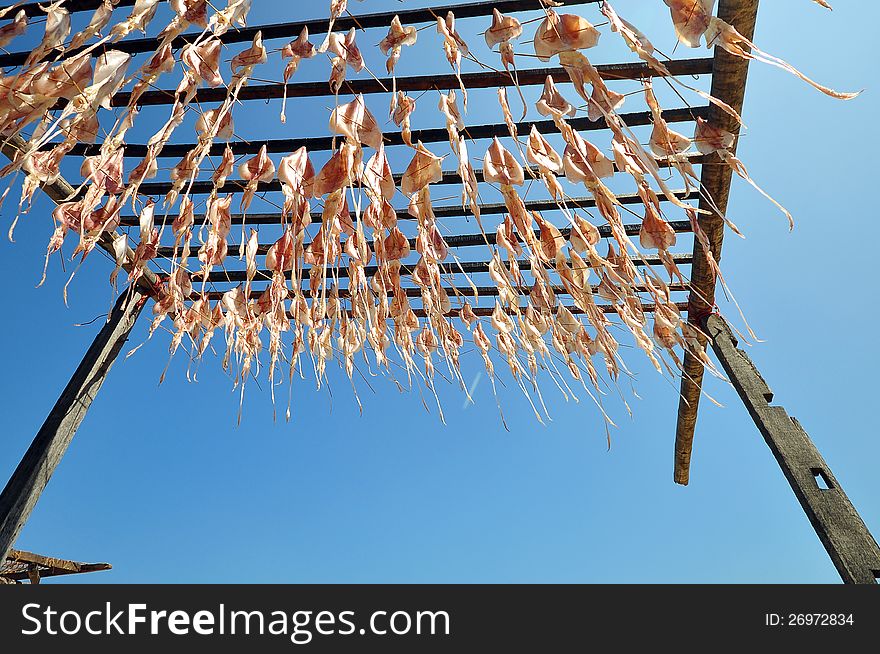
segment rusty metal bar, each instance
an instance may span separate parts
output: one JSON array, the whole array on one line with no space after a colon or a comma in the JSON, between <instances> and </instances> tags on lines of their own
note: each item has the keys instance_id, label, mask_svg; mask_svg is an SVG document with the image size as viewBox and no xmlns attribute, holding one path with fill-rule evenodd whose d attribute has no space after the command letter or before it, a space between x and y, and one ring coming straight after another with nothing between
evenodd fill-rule
<instances>
[{"instance_id":1,"label":"rusty metal bar","mask_svg":"<svg viewBox=\"0 0 880 654\"><path fill-rule=\"evenodd\" d=\"M290 153L304 146L309 152L328 151L339 145L339 136L255 140L235 143L235 155L256 154L265 146L268 153ZM708 105L692 108L684 107L662 111L663 118L670 123L676 123L696 121L697 117L705 118L710 114ZM466 127L461 133L473 140L509 137L508 127L502 123ZM450 133L444 128L412 130L412 142L435 143L448 141ZM519 134L528 135L534 125L543 135L557 133L559 129L552 120L519 122L516 126ZM166 145L157 156L160 158L181 158L196 147L196 143L175 143ZM594 131L606 129L607 125L604 117L594 121L586 117L568 120L570 126L579 131ZM623 114L619 116L628 126L642 126L652 124L652 114L646 111ZM68 154L72 156L92 156L100 153L101 146L97 144L77 143ZM148 152L148 146L144 144L126 144L125 149L125 158L144 157ZM405 145L401 131L384 133L385 146ZM216 142L211 145L210 156L222 156L227 144ZM56 142L44 145L44 151L56 146Z\"/></svg>"},{"instance_id":2,"label":"rusty metal bar","mask_svg":"<svg viewBox=\"0 0 880 654\"><path fill-rule=\"evenodd\" d=\"M488 317L492 315L494 308L482 307L475 307L472 312L479 317ZM613 305L601 304L596 306L604 313L615 313L616 309ZM566 307L573 315L583 315L585 312L577 306L571 305ZM656 309L655 304L642 304L641 309L644 313L653 313ZM426 312L421 308L413 310L417 317L423 318L426 317ZM684 312L687 310L687 302L675 303L679 311ZM450 317L455 317L458 313L457 309L445 314ZM504 309L505 313L511 314L515 313L511 308ZM519 307L520 313L525 312L526 306Z\"/></svg>"},{"instance_id":3,"label":"rusty metal bar","mask_svg":"<svg viewBox=\"0 0 880 654\"><path fill-rule=\"evenodd\" d=\"M70 14L88 11L92 11L98 8L105 0L66 0L63 6ZM52 4L51 2L34 2L30 3L22 4L16 9L8 14L8 18L12 16L20 10L24 10L26 14L29 18L46 16L46 12L42 8ZM136 0L119 0L115 4L115 8L119 9L127 7L131 7L135 4ZM3 6L0 10L5 9ZM30 53L23 53L26 55Z\"/></svg>"},{"instance_id":4,"label":"rusty metal bar","mask_svg":"<svg viewBox=\"0 0 880 654\"><path fill-rule=\"evenodd\" d=\"M281 214L277 212L271 213L235 214L231 216L231 225L239 225L243 222L249 225L280 225L282 221ZM458 205L434 206L434 214L436 218L471 217L469 208ZM528 211L547 212L559 211L560 207L555 200L528 200L523 202ZM595 198L585 196L565 200L572 211L595 207ZM480 205L481 215L497 215L507 213L507 207L502 203L488 203ZM637 205L642 203L642 199L635 193L615 196L621 205ZM127 215L120 218L120 226L125 228L139 226L138 216ZM673 195L680 200L696 199L695 195L684 190L675 190ZM396 210L397 220L408 221L415 220L405 208ZM280 183L277 189L269 184L258 187L260 192L280 191ZM317 224L322 222L322 214L314 211L311 215L311 222ZM195 224L202 224L205 220L205 214L196 214L194 218ZM610 226L599 226L600 233L610 236ZM448 177L454 177L455 173L449 173ZM666 197L660 196L662 202ZM680 224L676 220L673 225Z\"/></svg>"},{"instance_id":5,"label":"rusty metal bar","mask_svg":"<svg viewBox=\"0 0 880 654\"><path fill-rule=\"evenodd\" d=\"M326 80L305 82L262 84L244 87L236 98L241 101L278 99L282 98L286 87L288 98L323 97L336 95ZM437 75L403 77L396 80L396 90L407 92L419 92L433 90L450 90L459 88L459 79L453 74L442 73ZM595 66L602 78L609 81L634 80L658 76L658 72L643 62L603 64ZM393 78L345 80L338 95L351 95L389 93L393 87ZM515 85L511 75L489 72L462 73L461 80L468 90L483 89ZM517 78L520 86L543 85L548 75L557 83L568 83L571 77L563 67L518 70ZM692 76L712 73L712 57L671 60L665 64L673 76ZM138 100L138 107L174 104L177 93L171 89L156 89L142 94ZM223 86L215 89L204 88L197 90L194 101L199 104L221 103L227 98L228 92ZM111 105L117 107L127 106L131 97L131 92L120 92L112 98Z\"/></svg>"},{"instance_id":6,"label":"rusty metal bar","mask_svg":"<svg viewBox=\"0 0 880 654\"><path fill-rule=\"evenodd\" d=\"M440 269L443 274L457 274L486 273L489 269L489 261L469 261L465 262L440 264ZM246 271L242 270L225 271L221 270L213 270L206 278L206 283L239 283L247 280ZM663 262L658 256L645 256L643 257L632 257L632 262L636 265L660 266ZM689 265L692 261L692 254L672 254L672 260L678 265ZM254 280L271 280L273 276L272 272L268 270L258 270L255 275ZM348 278L348 267L340 267L335 273L337 277ZM375 266L367 266L363 269L368 277L374 275L379 269ZM409 264L401 264L401 274L412 274L413 266ZM527 259L518 262L520 269L527 270L531 264ZM200 283L202 278L198 275L193 275L194 283ZM305 267L303 274L307 275L310 268ZM285 277L290 280L290 273L286 273Z\"/></svg>"},{"instance_id":7,"label":"rusty metal bar","mask_svg":"<svg viewBox=\"0 0 880 654\"><path fill-rule=\"evenodd\" d=\"M149 182L141 185L137 193L142 196L162 196L168 193L172 187L171 182ZM213 182L209 180L195 181L190 190L190 195L202 195L211 194L214 190ZM247 186L247 182L240 180L227 180L225 184L216 191L220 193L239 193L244 191ZM461 184L461 179L457 171L444 171L441 179L431 186ZM271 182L258 184L256 193L282 192L281 182L276 179ZM642 201L637 194L619 195L622 204L640 204ZM692 193L688 194L683 191L675 191L677 199L686 199L690 197L697 197ZM573 208L596 206L593 198L586 198L582 204ZM483 171L479 169L475 171L475 176L478 183L485 182ZM697 156L690 159L693 164L703 164L705 157ZM401 173L395 173L393 177L395 185L399 186L402 178ZM660 200L665 202L665 196L660 195ZM278 214L267 214L277 218ZM254 216L268 215L255 213ZM246 219L251 223L251 215ZM276 218L269 222L279 222ZM136 220L131 224L138 224ZM129 221L132 217L126 217Z\"/></svg>"},{"instance_id":8,"label":"rusty metal bar","mask_svg":"<svg viewBox=\"0 0 880 654\"><path fill-rule=\"evenodd\" d=\"M497 297L500 292L497 286L459 286L452 285L442 287L449 297ZM403 287L404 294L408 297L419 298L422 294L422 289L418 287ZM569 292L564 286L558 285L549 286L556 296L568 296ZM224 293L223 291L209 291L203 295L209 300L220 300ZM669 292L685 292L689 289L685 284L672 284L668 286ZM337 295L342 299L350 298L350 291L346 288L340 288ZM259 296L267 288L252 288L250 297ZM312 294L309 288L302 288L301 293L305 299L311 299ZM639 285L633 288L637 293L649 293L647 287ZM592 285L591 289L595 295L599 292L599 285Z\"/></svg>"},{"instance_id":9,"label":"rusty metal bar","mask_svg":"<svg viewBox=\"0 0 880 654\"><path fill-rule=\"evenodd\" d=\"M396 14L404 25L434 23L439 15L444 16L449 11L453 11L458 19L486 16L491 16L493 7L504 13L540 10L540 6L536 0L497 0L493 2L482 1L463 4L450 4L437 7L367 14L352 16L344 15L334 22L334 31L347 31L351 29L387 28ZM310 34L325 34L329 26L329 18L280 23L231 29L218 38L226 44L251 42L258 31L262 33L264 41L297 37L304 27L308 27ZM148 38L125 40L113 44L113 48L131 54L152 53L159 47L158 38ZM16 52L0 56L0 67L18 66L24 63L30 52ZM199 33L189 33L176 38L171 45L176 49L182 47L196 38ZM562 5L571 6L596 3L601 0L560 0ZM82 50L76 50L66 54L72 57ZM60 53L47 54L47 59L51 59ZM93 57L101 53L99 48L93 52Z\"/></svg>"},{"instance_id":10,"label":"rusty metal bar","mask_svg":"<svg viewBox=\"0 0 880 654\"><path fill-rule=\"evenodd\" d=\"M496 244L496 234L493 230L483 234L466 234L445 236L444 240L448 248L472 247L486 245L490 246ZM673 221L668 224L677 233L689 233L691 229L691 223L687 221ZM158 247L157 256L161 258L171 258L175 253L175 248L171 246ZM640 233L641 224L624 224L624 231L629 236L636 236ZM610 238L612 234L611 227L607 225L597 226L601 238ZM272 245L271 243L261 243L257 250L257 256L265 255ZM560 228L560 233L564 238L568 239L572 230L571 227ZM237 251L240 244L236 243L228 243L228 251ZM409 238L408 242L411 249L416 249L416 238ZM368 244L371 251L375 251L374 244L371 240ZM535 230L535 236L540 239L540 230ZM304 245L307 249L309 243Z\"/></svg>"}]
</instances>

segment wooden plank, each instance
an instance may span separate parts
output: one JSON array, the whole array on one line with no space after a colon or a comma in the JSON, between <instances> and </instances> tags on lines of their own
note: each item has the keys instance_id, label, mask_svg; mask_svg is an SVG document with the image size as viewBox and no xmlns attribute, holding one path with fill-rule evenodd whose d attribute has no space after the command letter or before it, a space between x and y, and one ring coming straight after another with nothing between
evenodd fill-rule
<instances>
[{"instance_id":1,"label":"wooden plank","mask_svg":"<svg viewBox=\"0 0 880 654\"><path fill-rule=\"evenodd\" d=\"M116 358L127 339L148 297L142 289L134 288L120 296L109 315L108 320L99 332L7 484L0 496L0 561L5 560L16 539L73 438Z\"/></svg>"},{"instance_id":2,"label":"wooden plank","mask_svg":"<svg viewBox=\"0 0 880 654\"><path fill-rule=\"evenodd\" d=\"M81 570L74 572L57 569L51 569L35 568L26 572L14 573L0 577L0 583L19 583L27 579L30 580L33 573L37 574L39 579L44 579L63 576L83 574L94 572L111 570L112 566L108 564L101 563L97 564L82 564ZM31 583L40 583L39 581L35 582L31 580Z\"/></svg>"},{"instance_id":3,"label":"wooden plank","mask_svg":"<svg viewBox=\"0 0 880 654\"><path fill-rule=\"evenodd\" d=\"M28 579L33 583L37 583L44 578L109 570L113 567L107 563L83 563L50 557L13 549L9 553L5 566L0 566L0 583L9 583L18 582Z\"/></svg>"},{"instance_id":4,"label":"wooden plank","mask_svg":"<svg viewBox=\"0 0 880 654\"><path fill-rule=\"evenodd\" d=\"M713 350L752 418L764 437L786 478L844 582L850 584L874 584L880 572L880 548L807 433L796 419L789 416L784 408L771 405L773 393L747 354L737 347L737 341L729 326L720 316L712 315L706 321L706 329Z\"/></svg>"},{"instance_id":5,"label":"wooden plank","mask_svg":"<svg viewBox=\"0 0 880 654\"><path fill-rule=\"evenodd\" d=\"M699 359L688 352L684 357L675 444L674 481L687 486L689 479L689 472L697 414L701 397L704 368ZM711 94L742 113L749 62L716 48ZM694 263L691 275L692 292L690 298L689 320L695 326L713 310L716 282L714 274L708 263L701 243L696 238L693 253ZM720 0L717 16L732 25L749 40L753 38L757 18L758 0ZM726 212L729 198L732 172L727 165L708 165L702 167L701 184L705 195L711 196L722 213ZM700 215L699 222L708 238L713 257L720 262L724 232L724 221L714 212L708 215ZM708 120L710 124L738 135L739 127L731 116L711 104ZM700 204L701 209L712 211L704 199ZM731 150L736 153L736 142ZM700 338L703 346L706 339Z\"/></svg>"},{"instance_id":6,"label":"wooden plank","mask_svg":"<svg viewBox=\"0 0 880 654\"><path fill-rule=\"evenodd\" d=\"M53 568L70 572L79 572L80 568L78 563L71 561L52 557L48 557L25 551L12 549L9 554L10 558L20 562L29 563L47 568Z\"/></svg>"}]
</instances>

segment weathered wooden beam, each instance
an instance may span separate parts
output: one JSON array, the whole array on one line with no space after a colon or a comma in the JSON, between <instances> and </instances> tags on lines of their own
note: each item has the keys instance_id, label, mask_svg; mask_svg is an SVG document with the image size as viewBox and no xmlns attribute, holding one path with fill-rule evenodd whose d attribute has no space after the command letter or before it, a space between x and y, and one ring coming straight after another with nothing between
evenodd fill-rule
<instances>
[{"instance_id":1,"label":"weathered wooden beam","mask_svg":"<svg viewBox=\"0 0 880 654\"><path fill-rule=\"evenodd\" d=\"M9 554L9 558L19 562L28 563L48 568L53 568L73 572L80 572L79 564L73 561L44 556L21 550L12 549Z\"/></svg>"},{"instance_id":2,"label":"weathered wooden beam","mask_svg":"<svg viewBox=\"0 0 880 654\"><path fill-rule=\"evenodd\" d=\"M140 288L133 288L120 296L109 315L107 321L97 335L13 474L0 496L0 561L5 560L18 535L63 456L130 333L148 297Z\"/></svg>"},{"instance_id":3,"label":"weathered wooden beam","mask_svg":"<svg viewBox=\"0 0 880 654\"><path fill-rule=\"evenodd\" d=\"M0 565L0 583L11 583L20 582L26 579L30 579L32 583L39 583L39 579L65 575L80 574L113 569L109 563L84 563L49 557L19 550L11 549L4 563Z\"/></svg>"},{"instance_id":4,"label":"weathered wooden beam","mask_svg":"<svg viewBox=\"0 0 880 654\"><path fill-rule=\"evenodd\" d=\"M684 359L676 433L675 448L674 479L677 484L688 485L696 419L702 391L703 365L698 358L687 352ZM741 113L744 101L749 62L716 48L711 93ZM694 262L691 275L692 292L690 298L689 320L696 326L713 309L716 281L714 273L707 262L706 255L699 240L695 239L693 256ZM732 25L749 40L754 37L759 0L721 0L718 7L718 17ZM702 167L701 184L705 195L710 196L723 214L727 209L733 171L727 166L710 165ZM704 199L699 206L710 213L700 215L699 222L707 236L713 257L720 262L724 232L724 223ZM738 135L740 127L730 115L711 104L708 123Z\"/></svg>"},{"instance_id":5,"label":"weathered wooden beam","mask_svg":"<svg viewBox=\"0 0 880 654\"><path fill-rule=\"evenodd\" d=\"M148 268L143 268L137 286L127 292L129 302L123 303L125 295L120 297L58 401L0 496L0 562L4 561L11 547L64 453L118 353L128 336L149 295L154 293L159 283L157 275ZM41 185L42 189L55 204L70 200L75 189L60 175L54 182ZM0 152L12 161L17 161L28 146L20 136L15 135L1 141ZM114 234L105 231L97 245L115 258L113 243ZM123 268L130 272L134 258L133 251L127 246Z\"/></svg>"},{"instance_id":6,"label":"weathered wooden beam","mask_svg":"<svg viewBox=\"0 0 880 654\"><path fill-rule=\"evenodd\" d=\"M75 572L66 570L37 568L31 571L3 575L0 579L5 578L10 583L16 583L30 578L31 572L36 572L40 579L44 579L56 577L83 574L94 572L112 570L112 565L104 563L98 563L96 564L81 564L81 569Z\"/></svg>"},{"instance_id":7,"label":"weathered wooden beam","mask_svg":"<svg viewBox=\"0 0 880 654\"><path fill-rule=\"evenodd\" d=\"M854 584L874 584L880 574L880 548L807 433L796 419L789 416L784 408L771 405L773 393L747 354L737 347L737 341L729 326L720 316L712 315L705 321L705 328L716 356L771 450L802 507L845 583Z\"/></svg>"}]
</instances>

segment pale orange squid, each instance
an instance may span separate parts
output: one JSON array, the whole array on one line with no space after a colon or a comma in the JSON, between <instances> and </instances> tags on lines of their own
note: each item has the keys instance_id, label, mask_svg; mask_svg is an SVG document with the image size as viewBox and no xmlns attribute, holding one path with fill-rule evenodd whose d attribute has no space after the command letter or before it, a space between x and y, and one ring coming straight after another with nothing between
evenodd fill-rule
<instances>
[{"instance_id":1,"label":"pale orange squid","mask_svg":"<svg viewBox=\"0 0 880 654\"><path fill-rule=\"evenodd\" d=\"M660 75L670 84L675 84L695 93L709 102L717 106L730 115L739 124L743 123L740 115L726 103L706 92L683 82L678 78L673 76L665 64L660 61L655 55L655 48L646 35L629 22L619 16L607 0L602 3L600 10L608 20L612 31L619 34L631 51Z\"/></svg>"},{"instance_id":2,"label":"pale orange squid","mask_svg":"<svg viewBox=\"0 0 880 654\"><path fill-rule=\"evenodd\" d=\"M25 10L21 9L16 14L11 22L0 27L0 48L4 48L15 38L22 35L27 31L28 21Z\"/></svg>"},{"instance_id":3,"label":"pale orange squid","mask_svg":"<svg viewBox=\"0 0 880 654\"><path fill-rule=\"evenodd\" d=\"M483 175L486 182L498 184L504 200L505 205L520 237L529 247L530 251L535 252L538 248L532 225L533 218L526 209L524 203L514 187L524 185L524 172L523 168L513 155L503 147L496 137L488 149L483 161Z\"/></svg>"},{"instance_id":4,"label":"pale orange squid","mask_svg":"<svg viewBox=\"0 0 880 654\"><path fill-rule=\"evenodd\" d=\"M190 254L190 245L195 218L194 211L194 203L191 198L187 197L182 200L180 205L178 214L172 223L172 231L175 238L173 260L178 260L178 248L182 245L182 249L179 261L181 266L185 267Z\"/></svg>"},{"instance_id":5,"label":"pale orange squid","mask_svg":"<svg viewBox=\"0 0 880 654\"><path fill-rule=\"evenodd\" d=\"M400 184L400 190L406 197L411 198L429 184L439 182L443 177L442 164L442 158L432 153L419 141L416 146L416 152L403 174Z\"/></svg>"},{"instance_id":6,"label":"pale orange squid","mask_svg":"<svg viewBox=\"0 0 880 654\"><path fill-rule=\"evenodd\" d=\"M383 141L383 135L375 118L366 106L363 95L359 94L354 100L346 104L337 106L331 113L330 122L330 131L335 134L340 134L354 142L369 146L378 150Z\"/></svg>"},{"instance_id":7,"label":"pale orange squid","mask_svg":"<svg viewBox=\"0 0 880 654\"><path fill-rule=\"evenodd\" d=\"M330 45L330 41L335 21L347 10L347 0L330 0L329 13L329 19L328 32L324 41L318 49L319 54L327 51Z\"/></svg>"},{"instance_id":8,"label":"pale orange squid","mask_svg":"<svg viewBox=\"0 0 880 654\"><path fill-rule=\"evenodd\" d=\"M733 152L733 147L737 138L733 134L715 126L698 117L695 129L694 142L699 152L704 155L717 154L731 169L735 173L783 212L789 223L790 230L794 228L794 220L792 215L789 211L766 192L751 178L745 165ZM726 222L735 229L733 225L725 218Z\"/></svg>"},{"instance_id":9,"label":"pale orange squid","mask_svg":"<svg viewBox=\"0 0 880 654\"><path fill-rule=\"evenodd\" d=\"M822 85L816 82L785 61L763 51L737 31L733 26L716 17L711 17L705 33L708 48L715 46L720 47L734 56L747 60L754 60L774 66L789 72L824 94L836 99L851 100L858 96L862 92L840 92Z\"/></svg>"},{"instance_id":10,"label":"pale orange squid","mask_svg":"<svg viewBox=\"0 0 880 654\"><path fill-rule=\"evenodd\" d=\"M669 7L676 33L680 42L689 47L694 48L699 47L703 36L708 29L713 15L716 0L664 0L665 4Z\"/></svg>"},{"instance_id":11,"label":"pale orange squid","mask_svg":"<svg viewBox=\"0 0 880 654\"><path fill-rule=\"evenodd\" d=\"M356 32L353 27L346 35L334 33L330 35L330 42L329 51L335 55L331 60L331 74L329 82L332 92L337 95L346 77L346 71L348 67L357 73L367 68L362 55L355 41Z\"/></svg>"},{"instance_id":12,"label":"pale orange squid","mask_svg":"<svg viewBox=\"0 0 880 654\"><path fill-rule=\"evenodd\" d=\"M306 59L313 58L318 52L314 45L309 41L309 34L308 27L304 26L298 38L292 41L282 48L281 53L282 60L289 58L291 61L286 64L283 73L284 88L281 113L280 117L282 124L286 123L287 84L292 76L297 70L302 59Z\"/></svg>"},{"instance_id":13,"label":"pale orange squid","mask_svg":"<svg viewBox=\"0 0 880 654\"><path fill-rule=\"evenodd\" d=\"M191 25L204 28L208 26L207 14L208 0L170 0L169 4L175 13L174 17L159 34L160 48L170 44Z\"/></svg>"},{"instance_id":14,"label":"pale orange squid","mask_svg":"<svg viewBox=\"0 0 880 654\"><path fill-rule=\"evenodd\" d=\"M386 64L387 71L392 77L393 83L392 94L391 111L395 111L397 98L395 67L399 60L404 46L411 46L415 44L417 39L417 29L411 26L403 27L398 16L395 15L393 19L387 35L379 44L382 54L388 57Z\"/></svg>"},{"instance_id":15,"label":"pale orange squid","mask_svg":"<svg viewBox=\"0 0 880 654\"><path fill-rule=\"evenodd\" d=\"M536 125L533 125L527 142L526 153L527 161L537 166L542 179L552 198L558 201L562 201L565 194L556 177L564 172L562 158L538 130Z\"/></svg>"},{"instance_id":16,"label":"pale orange squid","mask_svg":"<svg viewBox=\"0 0 880 654\"><path fill-rule=\"evenodd\" d=\"M45 32L41 42L28 56L24 64L25 68L43 60L47 55L56 50L63 50L65 41L71 30L71 23L69 11L63 7L64 0L58 1L42 9L46 12Z\"/></svg>"},{"instance_id":17,"label":"pale orange squid","mask_svg":"<svg viewBox=\"0 0 880 654\"><path fill-rule=\"evenodd\" d=\"M220 161L211 177L213 183L212 196L216 196L220 190L224 187L227 179L234 171L235 156L231 146L227 143Z\"/></svg>"},{"instance_id":18,"label":"pale orange squid","mask_svg":"<svg viewBox=\"0 0 880 654\"><path fill-rule=\"evenodd\" d=\"M230 85L233 89L245 83L246 78L250 76L255 66L265 63L268 60L267 51L262 41L262 32L258 31L255 35L250 47L236 54L231 61L230 65L233 75Z\"/></svg>"},{"instance_id":19,"label":"pale orange squid","mask_svg":"<svg viewBox=\"0 0 880 654\"><path fill-rule=\"evenodd\" d=\"M699 177L690 162L687 154L691 147L691 139L671 129L663 116L662 110L656 98L650 79L644 79L643 83L646 101L652 116L653 127L649 142L649 146L656 157L662 158L680 173L685 183L686 192L690 193L692 180L699 186Z\"/></svg>"},{"instance_id":20,"label":"pale orange squid","mask_svg":"<svg viewBox=\"0 0 880 654\"><path fill-rule=\"evenodd\" d=\"M485 39L488 46L492 48L498 45L502 63L506 71L513 81L516 87L523 105L523 113L521 119L526 117L527 105L518 81L518 75L516 67L514 49L511 41L517 39L522 35L523 29L521 24L515 17L502 15L497 9L493 9L493 16L492 23L485 33Z\"/></svg>"},{"instance_id":21,"label":"pale orange squid","mask_svg":"<svg viewBox=\"0 0 880 654\"><path fill-rule=\"evenodd\" d=\"M395 124L401 128L401 135L403 140L406 145L413 147L411 135L411 117L416 107L416 101L413 97L408 96L402 91L398 91L395 96L395 100L392 105L392 119Z\"/></svg>"},{"instance_id":22,"label":"pale orange squid","mask_svg":"<svg viewBox=\"0 0 880 654\"><path fill-rule=\"evenodd\" d=\"M299 229L305 230L304 219L308 218L309 206L308 201L313 195L313 185L315 172L305 147L301 147L295 152L281 159L278 168L278 178L282 185L282 189L285 199L282 211L282 220L286 221L288 216L297 222L294 226L294 235L299 235Z\"/></svg>"},{"instance_id":23,"label":"pale orange squid","mask_svg":"<svg viewBox=\"0 0 880 654\"><path fill-rule=\"evenodd\" d=\"M111 31L112 38L116 41L120 41L133 31L138 30L146 34L148 25L154 18L159 5L160 0L136 0L132 12L127 19L114 25Z\"/></svg>"},{"instance_id":24,"label":"pale orange squid","mask_svg":"<svg viewBox=\"0 0 880 654\"><path fill-rule=\"evenodd\" d=\"M221 265L228 254L228 235L231 229L231 215L230 211L233 195L229 194L225 198L209 197L206 213L206 220L210 226L209 232L206 241L199 250L198 257L202 265L203 292L209 275L213 267Z\"/></svg>"},{"instance_id":25,"label":"pale orange squid","mask_svg":"<svg viewBox=\"0 0 880 654\"><path fill-rule=\"evenodd\" d=\"M535 53L541 61L549 61L552 56L565 52L591 48L598 44L600 34L589 21L580 16L572 14L559 15L553 9L547 9L546 17L541 23L534 38Z\"/></svg>"},{"instance_id":26,"label":"pale orange squid","mask_svg":"<svg viewBox=\"0 0 880 654\"><path fill-rule=\"evenodd\" d=\"M213 14L210 19L208 26L215 36L221 36L236 25L241 26L246 26L247 22L247 15L251 8L252 0L228 0L226 8Z\"/></svg>"},{"instance_id":27,"label":"pale orange squid","mask_svg":"<svg viewBox=\"0 0 880 654\"><path fill-rule=\"evenodd\" d=\"M240 164L238 171L241 179L247 182L240 204L240 211L246 213L257 191L259 184L271 182L274 178L276 170L274 163L268 156L266 145L263 145L256 156ZM244 219L242 225L242 236L244 236ZM244 248L244 239L240 247Z\"/></svg>"},{"instance_id":28,"label":"pale orange squid","mask_svg":"<svg viewBox=\"0 0 880 654\"><path fill-rule=\"evenodd\" d=\"M461 63L462 57L467 57L469 53L469 47L457 31L455 25L455 17L453 12L449 11L445 18L437 16L437 28L438 32L443 38L443 45L445 54L448 61L454 70L459 83L462 94L462 100L465 113L467 110L467 105L468 97L467 90L461 78Z\"/></svg>"}]
</instances>

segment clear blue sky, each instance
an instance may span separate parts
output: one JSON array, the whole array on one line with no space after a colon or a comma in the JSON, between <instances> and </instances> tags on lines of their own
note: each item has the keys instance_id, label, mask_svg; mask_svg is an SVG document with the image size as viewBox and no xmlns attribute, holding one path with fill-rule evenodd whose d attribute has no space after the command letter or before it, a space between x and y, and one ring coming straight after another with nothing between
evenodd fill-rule
<instances>
[{"instance_id":1,"label":"clear blue sky","mask_svg":"<svg viewBox=\"0 0 880 654\"><path fill-rule=\"evenodd\" d=\"M361 417L343 375L333 373L333 401L304 382L296 387L295 421L273 423L268 395L251 386L243 425L235 429L237 398L214 360L202 366L197 384L185 381L183 357L174 363L164 385L156 385L166 359L167 337L161 335L115 368L21 536L17 547L69 559L112 562L115 570L76 579L88 582L836 582L839 578L763 441L731 389L714 379L708 389L725 407L702 403L689 488L671 482L678 385L656 374L636 355L628 358L639 375L631 420L617 404L610 452L596 410L587 402L567 403L547 389L552 424L538 425L514 388L501 391L510 432L502 430L488 384L478 386L475 406L464 408L458 391L442 389L447 426L425 412L417 394L402 395L380 381L376 396L364 391ZM861 98L849 103L833 101L778 70L753 64L744 115L749 128L739 149L753 176L793 212L798 224L791 234L781 214L742 182L734 185L730 213L749 238L727 237L724 272L763 342L749 350L785 407L803 423L870 528L880 534L880 445L876 436L877 307L871 244L878 212L871 199L878 138L874 28L880 16L875 4L838 1L832 14L805 0L762 3L756 42L829 85L844 90L868 88ZM73 327L106 311L113 295L106 282L111 267L97 255L76 275L67 309L60 294L67 276L54 261L47 284L36 290L50 229L48 201L43 197L17 227L16 243L0 240L0 270L5 281L4 341L3 417L0 479L8 478L99 326ZM288 125L277 124L278 103L249 107L254 133L293 136L326 130L326 100L290 106ZM658 47L671 52L675 39L661 1L617 0L616 9L648 32ZM434 29L420 32L420 45L402 55L401 75L446 70ZM255 0L252 23L316 17L324 4ZM472 105L471 123L500 121L494 96ZM355 14L418 5L368 0L350 5ZM620 59L621 51L606 29L595 63ZM436 97L424 97L415 124L437 124ZM300 79L325 79L325 63L302 67ZM477 19L461 30L474 44L484 25ZM365 52L383 36L374 31L358 39ZM3 233L13 215L11 198L3 208ZM595 6L575 10L600 23ZM133 345L144 340L148 319L136 330ZM465 368L469 380L480 367L472 359Z\"/></svg>"}]
</instances>

